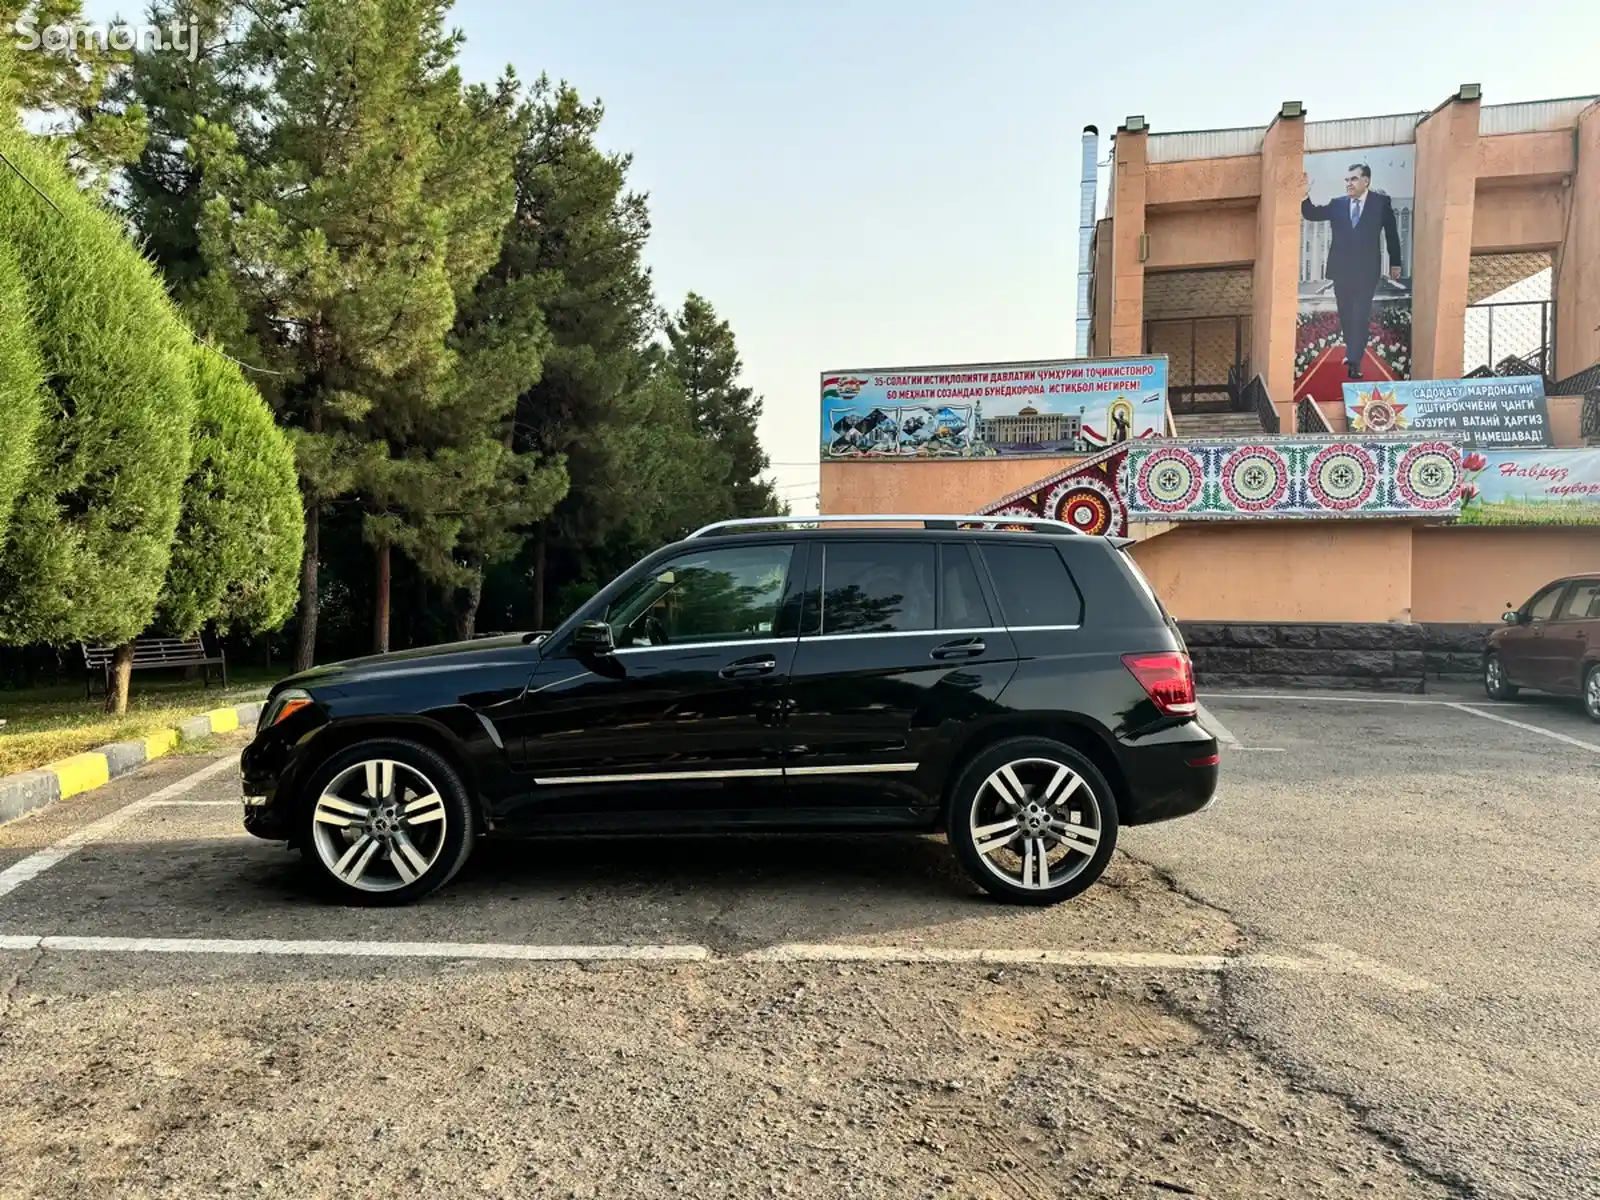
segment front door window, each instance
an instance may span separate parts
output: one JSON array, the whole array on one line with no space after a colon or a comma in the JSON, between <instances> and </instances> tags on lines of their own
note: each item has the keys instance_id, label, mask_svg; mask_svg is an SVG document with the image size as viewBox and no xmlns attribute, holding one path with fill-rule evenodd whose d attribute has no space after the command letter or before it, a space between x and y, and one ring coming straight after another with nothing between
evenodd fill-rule
<instances>
[{"instance_id":1,"label":"front door window","mask_svg":"<svg viewBox=\"0 0 1600 1200\"><path fill-rule=\"evenodd\" d=\"M608 606L603 620L612 626L617 649L773 638L794 548L785 544L708 549L678 556L637 582Z\"/></svg>"}]
</instances>

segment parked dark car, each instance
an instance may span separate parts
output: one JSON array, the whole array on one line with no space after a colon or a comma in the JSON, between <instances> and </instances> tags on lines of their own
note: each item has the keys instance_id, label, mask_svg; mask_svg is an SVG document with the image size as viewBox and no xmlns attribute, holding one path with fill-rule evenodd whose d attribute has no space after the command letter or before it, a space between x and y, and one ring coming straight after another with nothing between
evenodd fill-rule
<instances>
[{"instance_id":1,"label":"parked dark car","mask_svg":"<svg viewBox=\"0 0 1600 1200\"><path fill-rule=\"evenodd\" d=\"M1486 693L1495 700L1513 699L1523 687L1563 696L1580 697L1588 717L1600 723L1600 575L1561 578L1541 588L1519 608L1509 606L1503 617L1507 627L1490 634L1484 656L1484 681Z\"/></svg>"},{"instance_id":2,"label":"parked dark car","mask_svg":"<svg viewBox=\"0 0 1600 1200\"><path fill-rule=\"evenodd\" d=\"M403 904L442 886L462 867L479 835L943 830L968 873L996 897L1032 904L1057 902L1087 889L1107 867L1121 826L1175 818L1207 807L1218 784L1218 741L1198 723L1191 663L1178 630L1119 540L1082 535L1063 523L986 518L862 517L719 523L645 558L548 635L511 635L332 664L283 681L272 690L242 764L248 831L298 847L340 900Z\"/></svg>"}]
</instances>

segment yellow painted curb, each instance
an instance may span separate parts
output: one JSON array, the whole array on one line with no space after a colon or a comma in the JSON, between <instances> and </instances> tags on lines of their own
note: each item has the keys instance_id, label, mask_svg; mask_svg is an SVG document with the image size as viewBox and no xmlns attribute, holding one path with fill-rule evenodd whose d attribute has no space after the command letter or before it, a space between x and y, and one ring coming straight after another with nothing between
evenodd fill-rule
<instances>
[{"instance_id":1,"label":"yellow painted curb","mask_svg":"<svg viewBox=\"0 0 1600 1200\"><path fill-rule=\"evenodd\" d=\"M239 719L236 709L232 708L213 710L205 715L209 718L213 734L233 731L239 729Z\"/></svg>"},{"instance_id":2,"label":"yellow painted curb","mask_svg":"<svg viewBox=\"0 0 1600 1200\"><path fill-rule=\"evenodd\" d=\"M108 758L103 753L85 752L49 765L43 769L53 772L58 777L60 797L64 799L101 786L110 781Z\"/></svg>"},{"instance_id":3,"label":"yellow painted curb","mask_svg":"<svg viewBox=\"0 0 1600 1200\"><path fill-rule=\"evenodd\" d=\"M169 754L175 747L178 740L178 731L174 729L166 729L149 736L145 740L145 746L147 761Z\"/></svg>"}]
</instances>

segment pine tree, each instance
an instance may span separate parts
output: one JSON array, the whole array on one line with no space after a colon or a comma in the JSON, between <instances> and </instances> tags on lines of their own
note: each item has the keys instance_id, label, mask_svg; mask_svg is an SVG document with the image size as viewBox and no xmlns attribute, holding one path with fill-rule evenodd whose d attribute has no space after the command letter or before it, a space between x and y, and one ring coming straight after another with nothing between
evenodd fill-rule
<instances>
[{"instance_id":1,"label":"pine tree","mask_svg":"<svg viewBox=\"0 0 1600 1200\"><path fill-rule=\"evenodd\" d=\"M753 390L738 381L743 367L729 322L719 320L710 302L692 292L666 331L670 345L669 361L681 382L697 426L721 448L729 462L722 480L728 517L774 516L782 510L772 485L761 477L771 463L760 445L757 429L763 406Z\"/></svg>"},{"instance_id":2,"label":"pine tree","mask_svg":"<svg viewBox=\"0 0 1600 1200\"><path fill-rule=\"evenodd\" d=\"M388 509L426 491L426 470L396 448L407 443L410 416L441 394L452 368L444 339L454 323L457 288L469 287L470 264L492 262L499 230L490 215L500 201L450 139L461 138L461 83L455 63L460 37L443 29L446 4L435 0L262 0L242 41L259 57L247 75L266 82L255 95L236 94L235 127L220 127L194 113L190 140L204 200L200 247L208 272L193 285L191 305L240 358L274 373L259 379L280 421L293 426L306 515L296 667L313 660L318 613L318 533L322 506L360 489L374 516L368 527L382 576L398 520Z\"/></svg>"},{"instance_id":3,"label":"pine tree","mask_svg":"<svg viewBox=\"0 0 1600 1200\"><path fill-rule=\"evenodd\" d=\"M183 507L160 604L160 621L172 634L191 637L213 621L221 632L275 630L283 625L295 608L304 529L293 451L286 436L274 424L269 409L237 367L208 346L196 344L189 354L196 406L191 469L184 490Z\"/></svg>"},{"instance_id":4,"label":"pine tree","mask_svg":"<svg viewBox=\"0 0 1600 1200\"><path fill-rule=\"evenodd\" d=\"M18 171L0 171L0 243L10 246L33 298L39 355L52 401L36 436L37 454L0 557L0 639L17 644L91 641L116 645L116 682L107 703L115 712L125 710L132 640L149 625L165 578L189 463L194 401L188 370L191 339L150 264L126 237L118 221L79 190L58 155L20 135L0 133L0 148Z\"/></svg>"},{"instance_id":5,"label":"pine tree","mask_svg":"<svg viewBox=\"0 0 1600 1200\"><path fill-rule=\"evenodd\" d=\"M535 86L529 135L517 161L517 218L507 233L504 263L516 277L534 280L552 340L539 379L518 404L516 450L564 460L571 482L569 493L534 533L532 555L533 623L544 625L551 546L595 546L626 521L638 506L638 492L619 466L632 439L651 435L639 427L630 392L645 380L640 357L658 320L642 251L650 229L645 197L625 189L630 156L605 154L595 143L604 108L583 102L573 88L542 77Z\"/></svg>"},{"instance_id":6,"label":"pine tree","mask_svg":"<svg viewBox=\"0 0 1600 1200\"><path fill-rule=\"evenodd\" d=\"M0 53L0 104L14 112L18 107L31 113L33 131L56 145L80 182L106 185L111 172L138 157L148 131L145 113L139 105L113 102L117 81L134 57L132 51L120 50L93 37L76 37L59 47L46 37L52 27L79 28L85 20L80 0L0 0L0 30L8 44Z\"/></svg>"}]
</instances>

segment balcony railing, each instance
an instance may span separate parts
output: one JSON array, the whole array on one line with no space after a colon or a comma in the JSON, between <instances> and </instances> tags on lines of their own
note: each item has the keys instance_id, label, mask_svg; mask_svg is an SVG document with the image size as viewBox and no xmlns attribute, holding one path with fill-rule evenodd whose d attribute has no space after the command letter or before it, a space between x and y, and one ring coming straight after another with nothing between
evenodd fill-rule
<instances>
[{"instance_id":1,"label":"balcony railing","mask_svg":"<svg viewBox=\"0 0 1600 1200\"><path fill-rule=\"evenodd\" d=\"M1554 364L1552 302L1548 300L1529 300L1470 305L1466 311L1464 338L1464 377L1475 378L1494 376L1538 375L1548 380Z\"/></svg>"}]
</instances>

